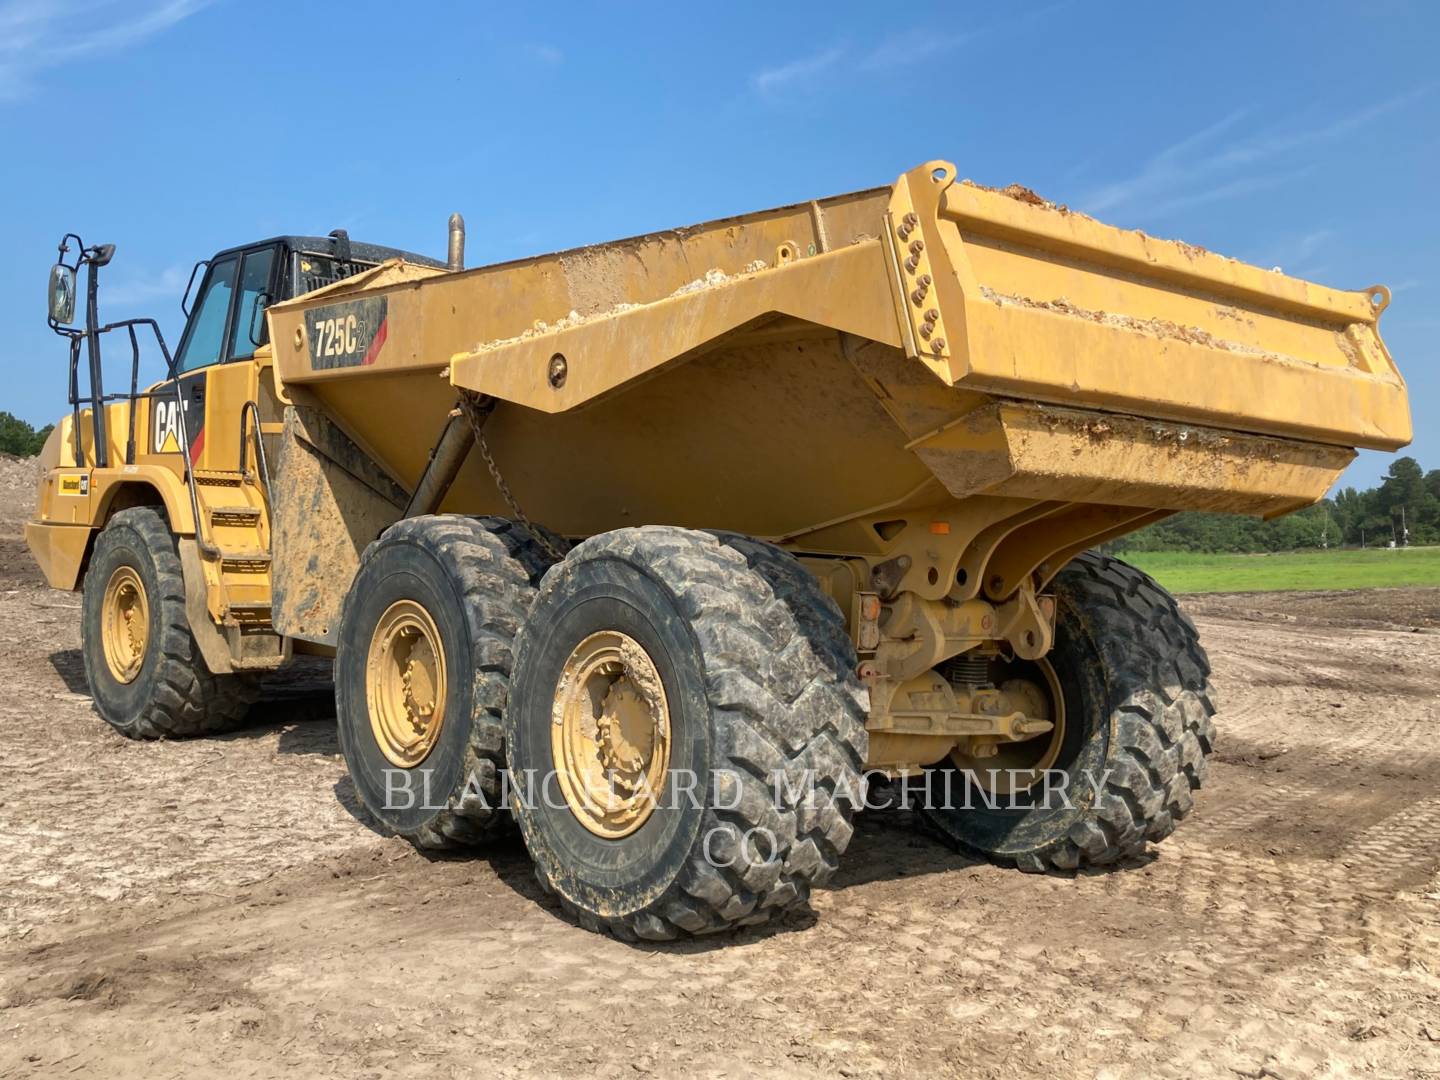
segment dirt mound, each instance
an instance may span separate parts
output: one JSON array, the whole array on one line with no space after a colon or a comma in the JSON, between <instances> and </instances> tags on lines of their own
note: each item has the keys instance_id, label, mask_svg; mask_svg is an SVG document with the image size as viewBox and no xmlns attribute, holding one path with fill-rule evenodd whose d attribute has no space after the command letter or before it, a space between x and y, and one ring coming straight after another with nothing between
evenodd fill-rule
<instances>
[{"instance_id":1,"label":"dirt mound","mask_svg":"<svg viewBox=\"0 0 1440 1080\"><path fill-rule=\"evenodd\" d=\"M36 500L39 475L38 458L20 458L0 451L0 530L7 534L17 532L24 521L31 517Z\"/></svg>"}]
</instances>

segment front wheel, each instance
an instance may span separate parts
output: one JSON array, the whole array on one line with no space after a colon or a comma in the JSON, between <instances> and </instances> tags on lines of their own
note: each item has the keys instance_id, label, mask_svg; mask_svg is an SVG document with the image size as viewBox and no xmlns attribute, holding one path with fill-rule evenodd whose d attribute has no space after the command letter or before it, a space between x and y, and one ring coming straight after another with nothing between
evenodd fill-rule
<instances>
[{"instance_id":1,"label":"front wheel","mask_svg":"<svg viewBox=\"0 0 1440 1080\"><path fill-rule=\"evenodd\" d=\"M1038 739L1006 746L994 760L955 757L930 771L919 806L922 817L945 841L1030 872L1107 865L1141 854L1148 842L1164 840L1193 808L1193 792L1201 786L1215 738L1207 658L1194 627L1167 592L1144 573L1114 558L1085 552L1056 577L1057 621L1054 647L1043 662L1017 674L1050 699L1042 705L1054 728Z\"/></svg>"},{"instance_id":2,"label":"front wheel","mask_svg":"<svg viewBox=\"0 0 1440 1080\"><path fill-rule=\"evenodd\" d=\"M238 674L214 675L206 667L187 621L184 580L175 538L161 512L149 507L137 507L114 513L98 537L86 571L82 601L82 640L85 671L97 712L119 733L137 740L212 734L240 726L258 692L254 681Z\"/></svg>"}]
</instances>

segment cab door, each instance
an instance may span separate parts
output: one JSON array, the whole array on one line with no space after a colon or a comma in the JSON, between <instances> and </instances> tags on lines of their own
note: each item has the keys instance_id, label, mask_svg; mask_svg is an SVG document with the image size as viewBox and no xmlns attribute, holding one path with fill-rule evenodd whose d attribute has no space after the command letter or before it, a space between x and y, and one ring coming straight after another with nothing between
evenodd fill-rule
<instances>
[{"instance_id":1,"label":"cab door","mask_svg":"<svg viewBox=\"0 0 1440 1080\"><path fill-rule=\"evenodd\" d=\"M188 436L191 462L197 471L236 472L240 466L241 413L245 402L256 398L256 370L249 360L268 332L262 311L276 291L281 259L277 244L220 255L207 269L176 354L177 377L158 386L152 404L148 451L158 455L181 455L181 439Z\"/></svg>"}]
</instances>

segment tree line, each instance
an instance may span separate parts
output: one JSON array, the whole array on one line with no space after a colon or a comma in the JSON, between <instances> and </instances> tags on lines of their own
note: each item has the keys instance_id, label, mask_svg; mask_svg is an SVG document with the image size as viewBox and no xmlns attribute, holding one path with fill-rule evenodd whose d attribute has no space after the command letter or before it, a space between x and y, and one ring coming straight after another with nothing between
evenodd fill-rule
<instances>
[{"instance_id":1,"label":"tree line","mask_svg":"<svg viewBox=\"0 0 1440 1080\"><path fill-rule=\"evenodd\" d=\"M1440 468L1425 472L1415 458L1407 456L1396 459L1379 485L1362 491L1352 486L1340 489L1316 505L1272 521L1230 515L1194 512L1179 514L1106 546L1116 551L1273 552L1310 548L1440 544Z\"/></svg>"},{"instance_id":2,"label":"tree line","mask_svg":"<svg viewBox=\"0 0 1440 1080\"><path fill-rule=\"evenodd\" d=\"M7 411L0 411L0 451L22 458L32 457L39 453L47 437L53 429L53 423L37 430L29 424Z\"/></svg>"}]
</instances>

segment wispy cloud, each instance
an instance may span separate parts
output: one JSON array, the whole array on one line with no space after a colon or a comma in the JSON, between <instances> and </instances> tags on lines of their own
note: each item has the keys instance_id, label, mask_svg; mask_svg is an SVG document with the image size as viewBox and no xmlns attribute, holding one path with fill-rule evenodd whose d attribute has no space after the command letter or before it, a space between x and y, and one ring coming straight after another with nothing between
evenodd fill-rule
<instances>
[{"instance_id":1,"label":"wispy cloud","mask_svg":"<svg viewBox=\"0 0 1440 1080\"><path fill-rule=\"evenodd\" d=\"M175 265L156 273L137 272L132 270L125 271L125 275L103 282L102 297L106 305L141 305L163 300L170 300L178 304L189 279L192 267Z\"/></svg>"},{"instance_id":2,"label":"wispy cloud","mask_svg":"<svg viewBox=\"0 0 1440 1080\"><path fill-rule=\"evenodd\" d=\"M1239 177L1212 185L1208 187L1161 199L1146 206L1147 213L1153 216L1168 216L1180 211L1224 201L1250 194L1277 189L1298 182L1314 171L1309 168L1300 168Z\"/></svg>"},{"instance_id":3,"label":"wispy cloud","mask_svg":"<svg viewBox=\"0 0 1440 1080\"><path fill-rule=\"evenodd\" d=\"M531 56L543 64L550 66L557 66L563 63L565 58L564 52L559 48L549 44L541 43L529 46L528 50Z\"/></svg>"},{"instance_id":4,"label":"wispy cloud","mask_svg":"<svg viewBox=\"0 0 1440 1080\"><path fill-rule=\"evenodd\" d=\"M1082 201L1085 209L1098 213L1147 198L1158 192L1173 192L1184 184L1191 175L1196 156L1217 139L1241 123L1249 112L1245 109L1237 110L1153 155L1136 174L1123 180L1111 182L1098 189Z\"/></svg>"},{"instance_id":5,"label":"wispy cloud","mask_svg":"<svg viewBox=\"0 0 1440 1080\"><path fill-rule=\"evenodd\" d=\"M1292 275L1317 280L1329 269L1331 259L1335 254L1337 233L1331 228L1319 228L1310 231L1272 239L1263 244L1238 253L1245 261L1282 270Z\"/></svg>"},{"instance_id":6,"label":"wispy cloud","mask_svg":"<svg viewBox=\"0 0 1440 1080\"><path fill-rule=\"evenodd\" d=\"M751 79L752 88L762 94L770 94L812 82L838 63L845 55L845 48L835 47L790 61L784 64L757 72Z\"/></svg>"},{"instance_id":7,"label":"wispy cloud","mask_svg":"<svg viewBox=\"0 0 1440 1080\"><path fill-rule=\"evenodd\" d=\"M923 61L931 61L984 37L1025 28L1044 20L1070 5L1074 0L1060 1L1030 9L989 24L968 28L962 32L938 32L929 26L917 26L890 34L871 47L858 48L842 43L758 72L750 78L751 89L763 95L773 95L806 89L820 82L844 61L851 70L868 75L906 70Z\"/></svg>"},{"instance_id":8,"label":"wispy cloud","mask_svg":"<svg viewBox=\"0 0 1440 1080\"><path fill-rule=\"evenodd\" d=\"M926 29L915 29L905 33L893 35L883 40L871 51L860 57L857 67L868 72L901 68L940 56L955 49L979 35L969 33L937 34Z\"/></svg>"},{"instance_id":9,"label":"wispy cloud","mask_svg":"<svg viewBox=\"0 0 1440 1080\"><path fill-rule=\"evenodd\" d=\"M0 0L0 102L19 100L34 91L39 73L78 60L121 51L160 33L208 5L211 0Z\"/></svg>"},{"instance_id":10,"label":"wispy cloud","mask_svg":"<svg viewBox=\"0 0 1440 1080\"><path fill-rule=\"evenodd\" d=\"M1163 216L1199 205L1231 199L1257 191L1276 188L1299 179L1313 166L1303 158L1304 152L1338 141L1389 113L1397 111L1432 91L1431 83L1345 114L1318 126L1244 133L1254 113L1250 108L1236 110L1151 156L1134 175L1100 186L1076 203L1079 207L1098 214L1143 203L1149 217Z\"/></svg>"}]
</instances>

